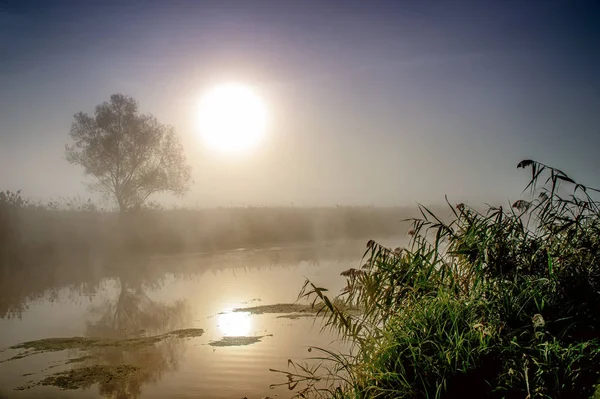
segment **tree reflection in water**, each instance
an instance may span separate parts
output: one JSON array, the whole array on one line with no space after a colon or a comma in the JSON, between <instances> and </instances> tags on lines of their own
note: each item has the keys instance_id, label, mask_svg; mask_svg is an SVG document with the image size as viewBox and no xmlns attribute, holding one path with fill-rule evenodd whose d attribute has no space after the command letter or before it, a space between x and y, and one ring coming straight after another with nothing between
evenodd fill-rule
<instances>
[{"instance_id":1,"label":"tree reflection in water","mask_svg":"<svg viewBox=\"0 0 600 399\"><path fill-rule=\"evenodd\" d=\"M117 297L91 309L90 314L93 320L87 324L86 336L124 339L157 336L180 328L187 327L186 323L191 318L189 308L183 299L170 304L164 304L150 298L146 290L153 289L138 279L134 279L130 277L119 277L118 282L119 288ZM99 391L102 396L113 398L139 398L144 384L158 381L164 374L177 370L179 361L185 351L185 343L183 339L175 337L169 337L151 344L143 345L95 347L85 351L86 360L75 367L89 367L100 364L112 366L131 365L139 368L137 372L130 374L126 378L100 383Z\"/></svg>"}]
</instances>

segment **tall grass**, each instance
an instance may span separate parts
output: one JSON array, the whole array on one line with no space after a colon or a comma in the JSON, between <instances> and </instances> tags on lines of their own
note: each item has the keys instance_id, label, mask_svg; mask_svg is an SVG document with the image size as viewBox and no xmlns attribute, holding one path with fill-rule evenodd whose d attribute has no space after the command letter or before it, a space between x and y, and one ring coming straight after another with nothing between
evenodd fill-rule
<instances>
[{"instance_id":1,"label":"tall grass","mask_svg":"<svg viewBox=\"0 0 600 399\"><path fill-rule=\"evenodd\" d=\"M307 363L292 363L294 369L283 372L300 397L387 398L448 398L479 397L502 398L589 398L600 375L600 204L593 198L598 190L577 183L560 170L526 159L517 166L531 169L532 177L527 189L528 198L517 201L508 209L492 206L483 213L462 204L454 206L448 203L452 217L444 220L425 207L421 207L421 216L412 220L410 248L392 251L370 240L363 268L346 271L347 289L331 298L327 290L307 281L299 297L325 304L320 311L325 316L323 328L334 330L351 348L347 354L313 347L318 355ZM348 305L358 306L362 311L358 314L347 311Z\"/></svg>"}]
</instances>

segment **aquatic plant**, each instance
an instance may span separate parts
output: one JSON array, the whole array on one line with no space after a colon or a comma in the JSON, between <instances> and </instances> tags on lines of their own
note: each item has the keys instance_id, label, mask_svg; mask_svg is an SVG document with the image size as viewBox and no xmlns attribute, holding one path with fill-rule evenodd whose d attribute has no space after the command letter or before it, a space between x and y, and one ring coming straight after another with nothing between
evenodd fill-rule
<instances>
[{"instance_id":1,"label":"aquatic plant","mask_svg":"<svg viewBox=\"0 0 600 399\"><path fill-rule=\"evenodd\" d=\"M331 297L327 290L307 280L299 297L326 304L321 311L325 316L322 328L334 330L351 348L347 354L323 348L311 348L318 355L304 362L290 362L290 370L274 370L287 376L286 384L301 397L388 398L451 398L455 397L530 398L589 398L600 375L600 204L594 197L599 190L579 184L560 170L526 159L517 166L531 169L532 177L524 192L529 194L507 208L490 206L484 213L462 204L448 206L452 217L443 218L421 205L421 217L412 219L410 248L392 251L371 240L367 245L366 264L356 273L346 273L347 287L341 294ZM360 307L361 314L352 313L339 306L339 302Z\"/></svg>"}]
</instances>

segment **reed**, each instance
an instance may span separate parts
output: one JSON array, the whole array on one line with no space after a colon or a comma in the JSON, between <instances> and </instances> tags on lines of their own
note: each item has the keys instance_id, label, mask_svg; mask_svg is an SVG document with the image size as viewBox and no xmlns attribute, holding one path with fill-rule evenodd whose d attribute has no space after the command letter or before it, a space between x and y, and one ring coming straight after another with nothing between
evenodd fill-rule
<instances>
[{"instance_id":1,"label":"reed","mask_svg":"<svg viewBox=\"0 0 600 399\"><path fill-rule=\"evenodd\" d=\"M532 177L524 193L526 197L507 207L490 207L483 213L463 204L449 205L452 217L444 220L422 205L420 217L410 219L412 236L409 248L392 251L371 240L367 245L365 265L354 272L345 272L347 287L340 295L333 295L307 280L299 297L322 304L323 328L335 331L350 349L345 354L324 348L310 348L317 356L304 362L291 362L290 370L274 370L284 375L300 397L373 398L447 398L478 397L503 398L590 398L600 374L600 225L599 202L594 198L599 190L577 183L563 172L538 162L525 159L517 167L531 169ZM349 305L360 307L361 313L348 312Z\"/></svg>"}]
</instances>

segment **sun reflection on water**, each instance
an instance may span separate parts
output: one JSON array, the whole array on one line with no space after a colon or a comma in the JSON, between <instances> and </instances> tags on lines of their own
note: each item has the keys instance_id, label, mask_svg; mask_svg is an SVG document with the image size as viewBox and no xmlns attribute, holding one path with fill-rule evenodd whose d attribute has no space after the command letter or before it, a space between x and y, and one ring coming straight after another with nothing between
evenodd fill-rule
<instances>
[{"instance_id":1,"label":"sun reflection on water","mask_svg":"<svg viewBox=\"0 0 600 399\"><path fill-rule=\"evenodd\" d=\"M218 327L223 336L246 336L250 334L252 324L249 312L227 312L218 315L217 327Z\"/></svg>"}]
</instances>

